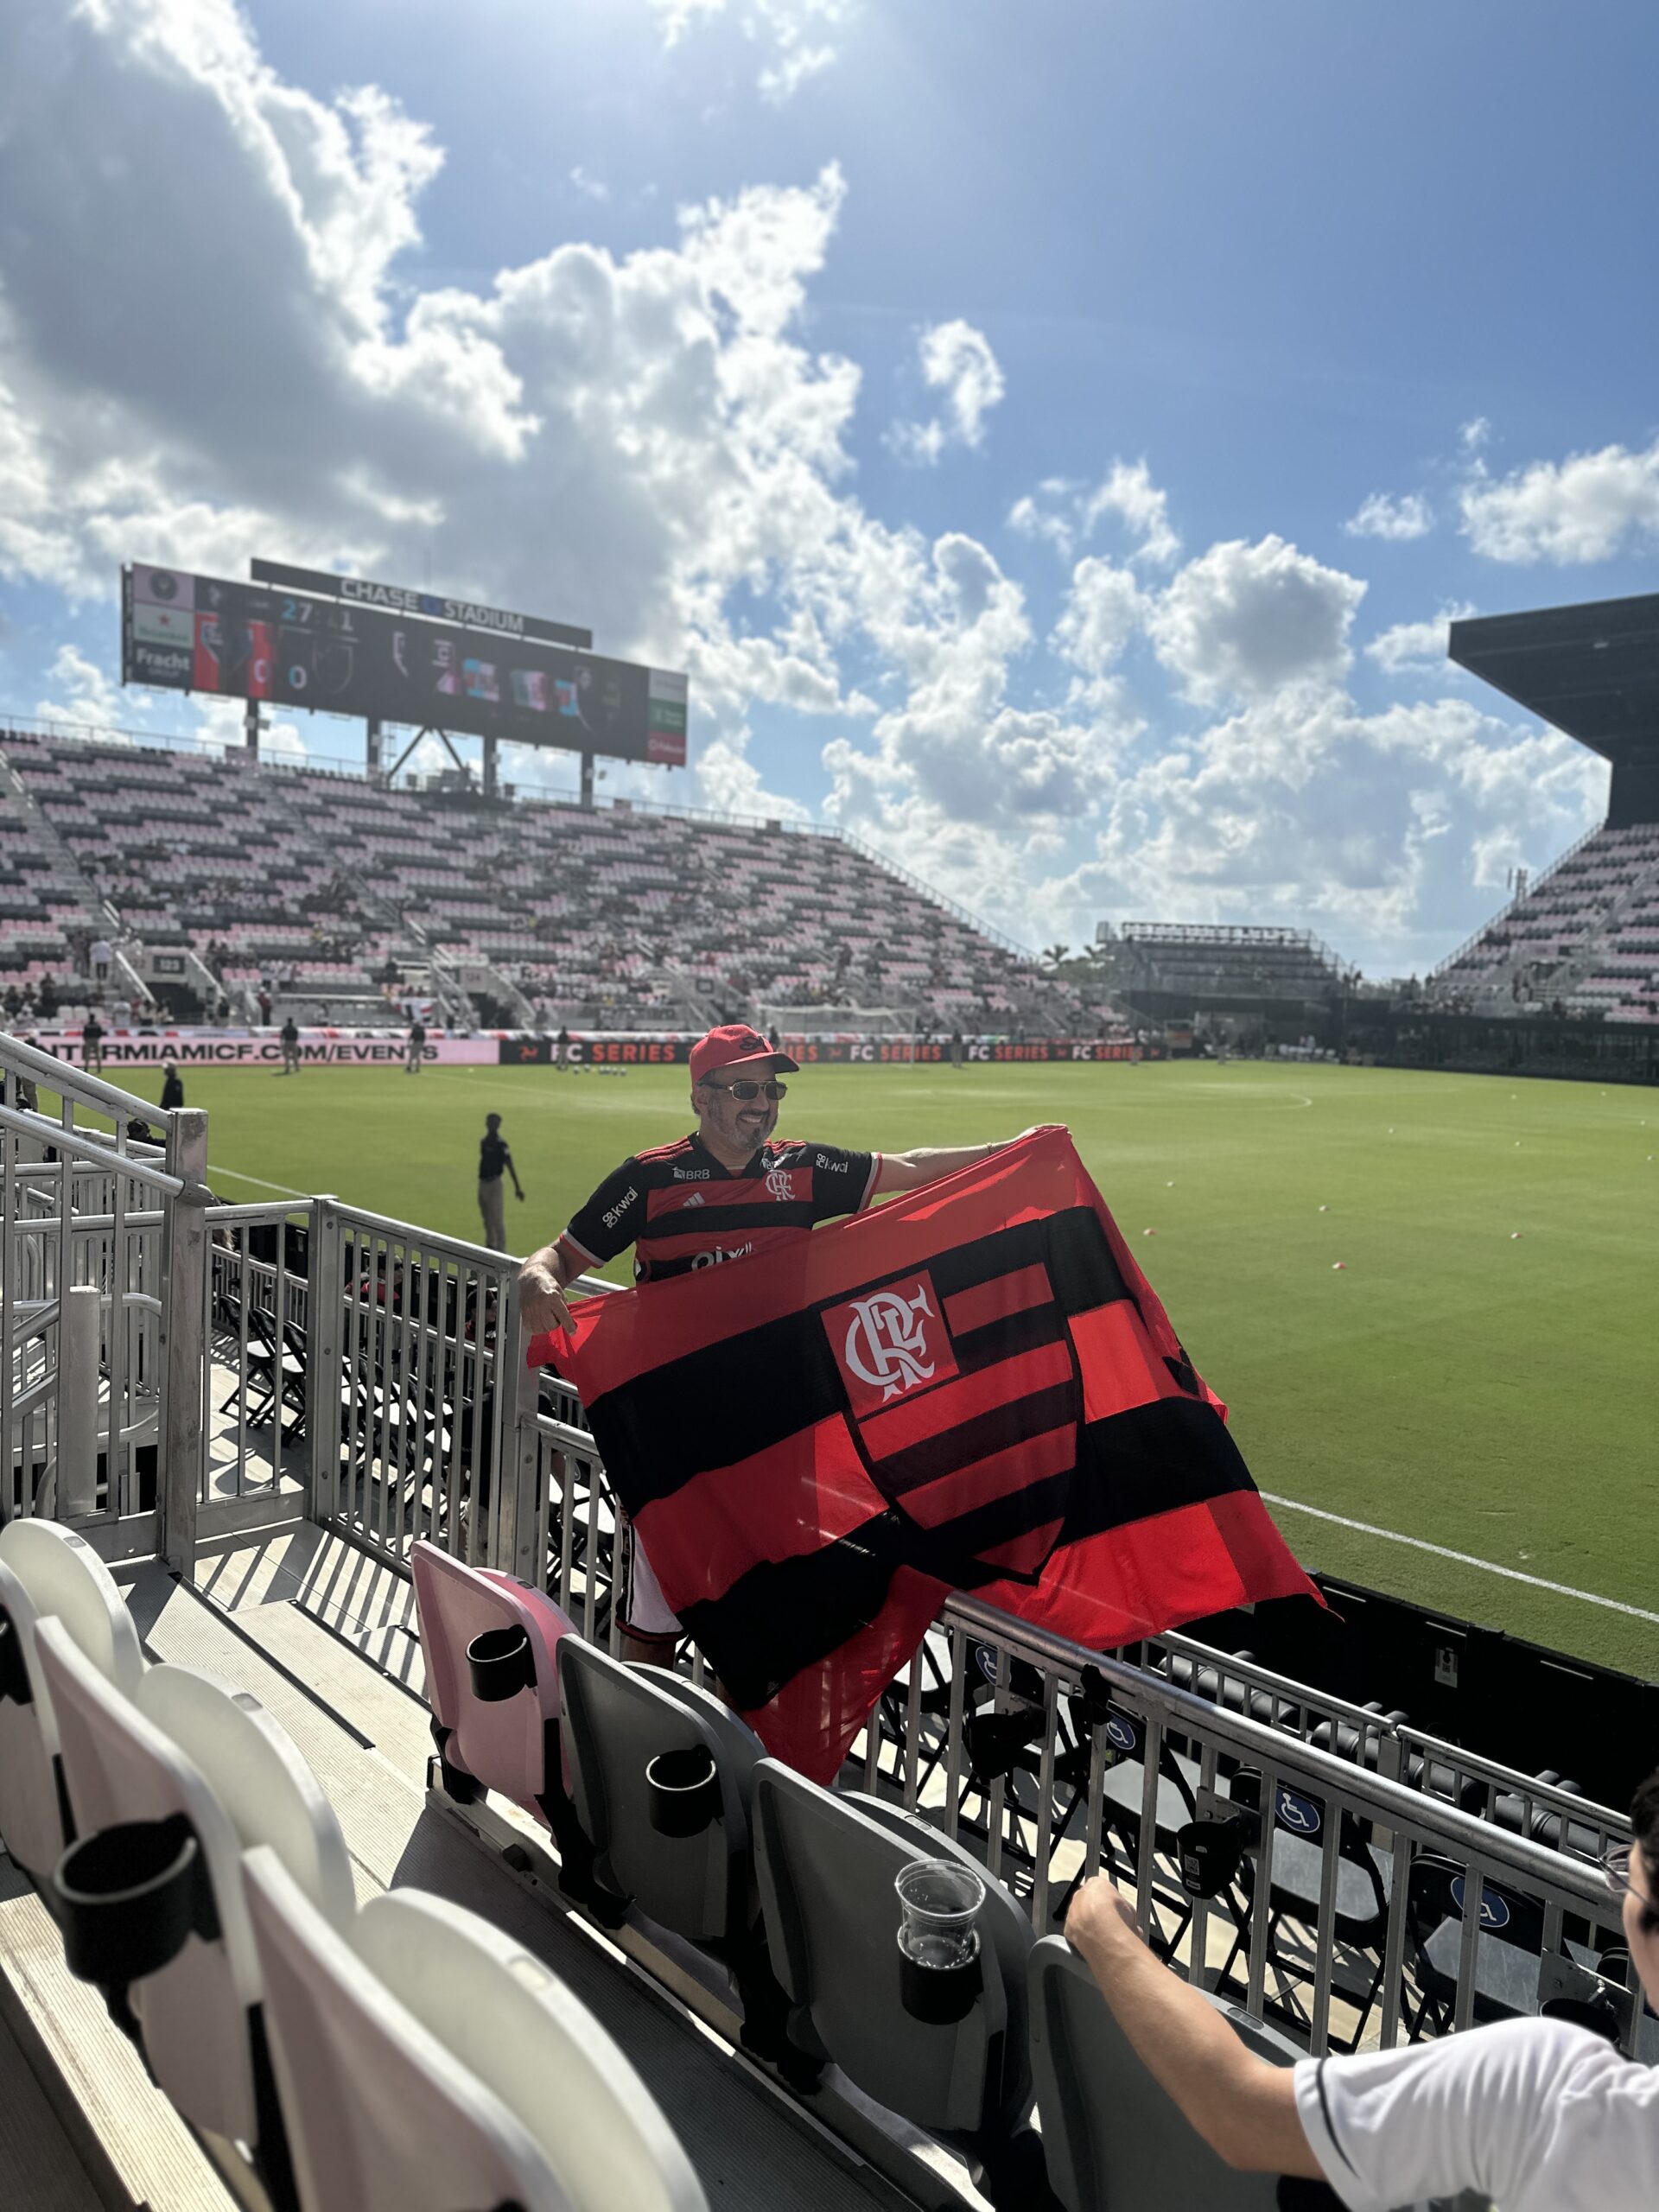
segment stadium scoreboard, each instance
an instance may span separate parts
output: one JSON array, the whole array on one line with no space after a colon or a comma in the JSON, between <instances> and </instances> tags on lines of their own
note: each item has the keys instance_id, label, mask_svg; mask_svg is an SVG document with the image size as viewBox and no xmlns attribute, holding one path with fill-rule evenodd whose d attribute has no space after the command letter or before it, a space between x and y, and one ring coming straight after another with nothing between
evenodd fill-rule
<instances>
[{"instance_id":1,"label":"stadium scoreboard","mask_svg":"<svg viewBox=\"0 0 1659 2212\"><path fill-rule=\"evenodd\" d=\"M123 569L122 681L677 767L687 762L687 683L684 675L606 658L556 639L581 640L586 632L450 599L256 563L256 581L244 583L140 563Z\"/></svg>"}]
</instances>

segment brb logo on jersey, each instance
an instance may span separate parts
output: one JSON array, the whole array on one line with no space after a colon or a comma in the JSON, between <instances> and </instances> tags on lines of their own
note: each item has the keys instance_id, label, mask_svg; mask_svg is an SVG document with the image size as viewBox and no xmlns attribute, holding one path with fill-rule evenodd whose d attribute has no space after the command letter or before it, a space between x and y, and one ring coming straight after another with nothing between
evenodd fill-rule
<instances>
[{"instance_id":1,"label":"brb logo on jersey","mask_svg":"<svg viewBox=\"0 0 1659 2212\"><path fill-rule=\"evenodd\" d=\"M955 1376L959 1372L931 1278L923 1271L864 1294L826 1312L822 1318L855 1414L862 1415Z\"/></svg>"}]
</instances>

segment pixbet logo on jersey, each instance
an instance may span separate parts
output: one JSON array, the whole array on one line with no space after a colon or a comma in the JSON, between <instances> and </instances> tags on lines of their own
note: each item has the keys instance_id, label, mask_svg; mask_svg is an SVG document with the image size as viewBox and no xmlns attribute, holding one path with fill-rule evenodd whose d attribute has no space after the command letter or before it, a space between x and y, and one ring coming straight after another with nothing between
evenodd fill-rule
<instances>
[{"instance_id":1,"label":"pixbet logo on jersey","mask_svg":"<svg viewBox=\"0 0 1659 2212\"><path fill-rule=\"evenodd\" d=\"M931 1280L925 1270L863 1294L823 1313L823 1323L855 1414L861 1415L956 1376L958 1370Z\"/></svg>"}]
</instances>

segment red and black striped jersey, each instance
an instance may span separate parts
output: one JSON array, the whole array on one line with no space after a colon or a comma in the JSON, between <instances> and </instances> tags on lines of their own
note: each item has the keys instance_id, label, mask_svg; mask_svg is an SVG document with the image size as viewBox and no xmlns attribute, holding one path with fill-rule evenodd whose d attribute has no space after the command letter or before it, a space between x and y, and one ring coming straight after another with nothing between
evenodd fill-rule
<instances>
[{"instance_id":1,"label":"red and black striped jersey","mask_svg":"<svg viewBox=\"0 0 1659 2212\"><path fill-rule=\"evenodd\" d=\"M694 1134L627 1159L606 1179L573 1217L563 1238L585 1263L602 1264L633 1243L635 1280L655 1281L774 1249L828 1219L863 1211L873 1196L880 1155L803 1141L769 1141L738 1171L724 1167Z\"/></svg>"}]
</instances>

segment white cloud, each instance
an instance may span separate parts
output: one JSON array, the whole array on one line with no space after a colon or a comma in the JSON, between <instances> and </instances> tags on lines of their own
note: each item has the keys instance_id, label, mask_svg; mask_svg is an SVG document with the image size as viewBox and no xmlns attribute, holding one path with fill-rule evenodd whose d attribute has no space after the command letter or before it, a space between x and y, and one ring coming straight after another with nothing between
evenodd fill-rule
<instances>
[{"instance_id":1,"label":"white cloud","mask_svg":"<svg viewBox=\"0 0 1659 2212\"><path fill-rule=\"evenodd\" d=\"M1180 570L1149 613L1147 627L1159 658L1176 677L1187 697L1200 702L1260 700L1287 686L1333 684L1350 665L1349 631L1367 586L1357 578L1325 566L1274 535L1252 545L1238 540L1217 544Z\"/></svg>"},{"instance_id":2,"label":"white cloud","mask_svg":"<svg viewBox=\"0 0 1659 2212\"><path fill-rule=\"evenodd\" d=\"M695 29L733 12L746 36L766 56L756 81L762 97L774 105L784 105L804 83L833 64L837 56L839 35L849 29L861 10L862 0L744 0L741 12L730 0L649 0L660 23L665 44L671 48Z\"/></svg>"},{"instance_id":3,"label":"white cloud","mask_svg":"<svg viewBox=\"0 0 1659 2212\"><path fill-rule=\"evenodd\" d=\"M1464 530L1478 552L1499 562L1524 564L1547 561L1560 564L1605 561L1630 545L1659 535L1659 444L1658 440L1644 451L1634 452L1618 444L1571 456L1560 462L1538 461L1494 481L1479 470L1461 494Z\"/></svg>"},{"instance_id":4,"label":"white cloud","mask_svg":"<svg viewBox=\"0 0 1659 2212\"><path fill-rule=\"evenodd\" d=\"M1174 560L1180 550L1180 539L1168 523L1166 493L1154 484L1145 459L1132 464L1116 461L1101 483L1082 501L1082 529L1084 538L1090 537L1104 515L1116 514L1137 542L1133 556L1162 565Z\"/></svg>"},{"instance_id":5,"label":"white cloud","mask_svg":"<svg viewBox=\"0 0 1659 2212\"><path fill-rule=\"evenodd\" d=\"M1119 459L1093 489L1075 480L1052 477L1015 502L1008 515L1009 524L1020 534L1050 543L1063 558L1069 558L1078 545L1087 543L1104 518L1116 515L1134 541L1130 558L1165 566L1179 556L1182 541L1169 522L1166 493L1154 484L1145 459L1129 464Z\"/></svg>"},{"instance_id":6,"label":"white cloud","mask_svg":"<svg viewBox=\"0 0 1659 2212\"><path fill-rule=\"evenodd\" d=\"M1207 728L1188 747L1146 764L1116 786L1092 860L1031 894L1049 925L1076 933L1102 917L1313 926L1343 953L1402 971L1437 959L1467 915L1478 918L1500 899L1505 870L1518 861L1538 866L1584 827L1605 789L1605 767L1559 734L1503 722L1463 701L1440 699L1363 716L1342 694L1288 691Z\"/></svg>"},{"instance_id":7,"label":"white cloud","mask_svg":"<svg viewBox=\"0 0 1659 2212\"><path fill-rule=\"evenodd\" d=\"M1446 607L1437 619L1394 625L1370 640L1363 648L1366 657L1390 674L1430 671L1443 674L1446 670L1449 626L1452 621L1465 619L1476 612L1472 604L1459 604Z\"/></svg>"},{"instance_id":8,"label":"white cloud","mask_svg":"<svg viewBox=\"0 0 1659 2212\"><path fill-rule=\"evenodd\" d=\"M982 442L986 416L1005 395L1005 379L990 346L982 334L959 318L924 329L918 340L918 362L925 385L941 397L939 411L925 421L895 423L889 441L900 456L923 465L935 465L947 449L956 445L976 449Z\"/></svg>"},{"instance_id":9,"label":"white cloud","mask_svg":"<svg viewBox=\"0 0 1659 2212\"><path fill-rule=\"evenodd\" d=\"M1466 454L1472 455L1484 449L1491 439L1492 426L1489 419L1483 415L1477 415L1459 426L1459 439L1460 449Z\"/></svg>"},{"instance_id":10,"label":"white cloud","mask_svg":"<svg viewBox=\"0 0 1659 2212\"><path fill-rule=\"evenodd\" d=\"M1089 556L1077 564L1067 599L1052 639L1063 657L1087 675L1102 675L1119 658L1135 633L1147 619L1149 605L1133 574L1102 558Z\"/></svg>"},{"instance_id":11,"label":"white cloud","mask_svg":"<svg viewBox=\"0 0 1659 2212\"><path fill-rule=\"evenodd\" d=\"M578 163L569 173L569 182L579 196L600 204L607 203L611 196L609 186L601 180L589 175L583 167Z\"/></svg>"},{"instance_id":12,"label":"white cloud","mask_svg":"<svg viewBox=\"0 0 1659 2212\"><path fill-rule=\"evenodd\" d=\"M1372 493L1363 500L1356 513L1344 523L1344 529L1350 536L1366 537L1396 542L1414 540L1427 534L1433 529L1434 518L1427 500L1420 493L1409 493L1395 499L1382 493Z\"/></svg>"},{"instance_id":13,"label":"white cloud","mask_svg":"<svg viewBox=\"0 0 1659 2212\"><path fill-rule=\"evenodd\" d=\"M92 663L72 643L60 645L48 675L53 694L37 702L34 712L40 720L96 725L111 732L132 712L126 696L100 667Z\"/></svg>"}]
</instances>

